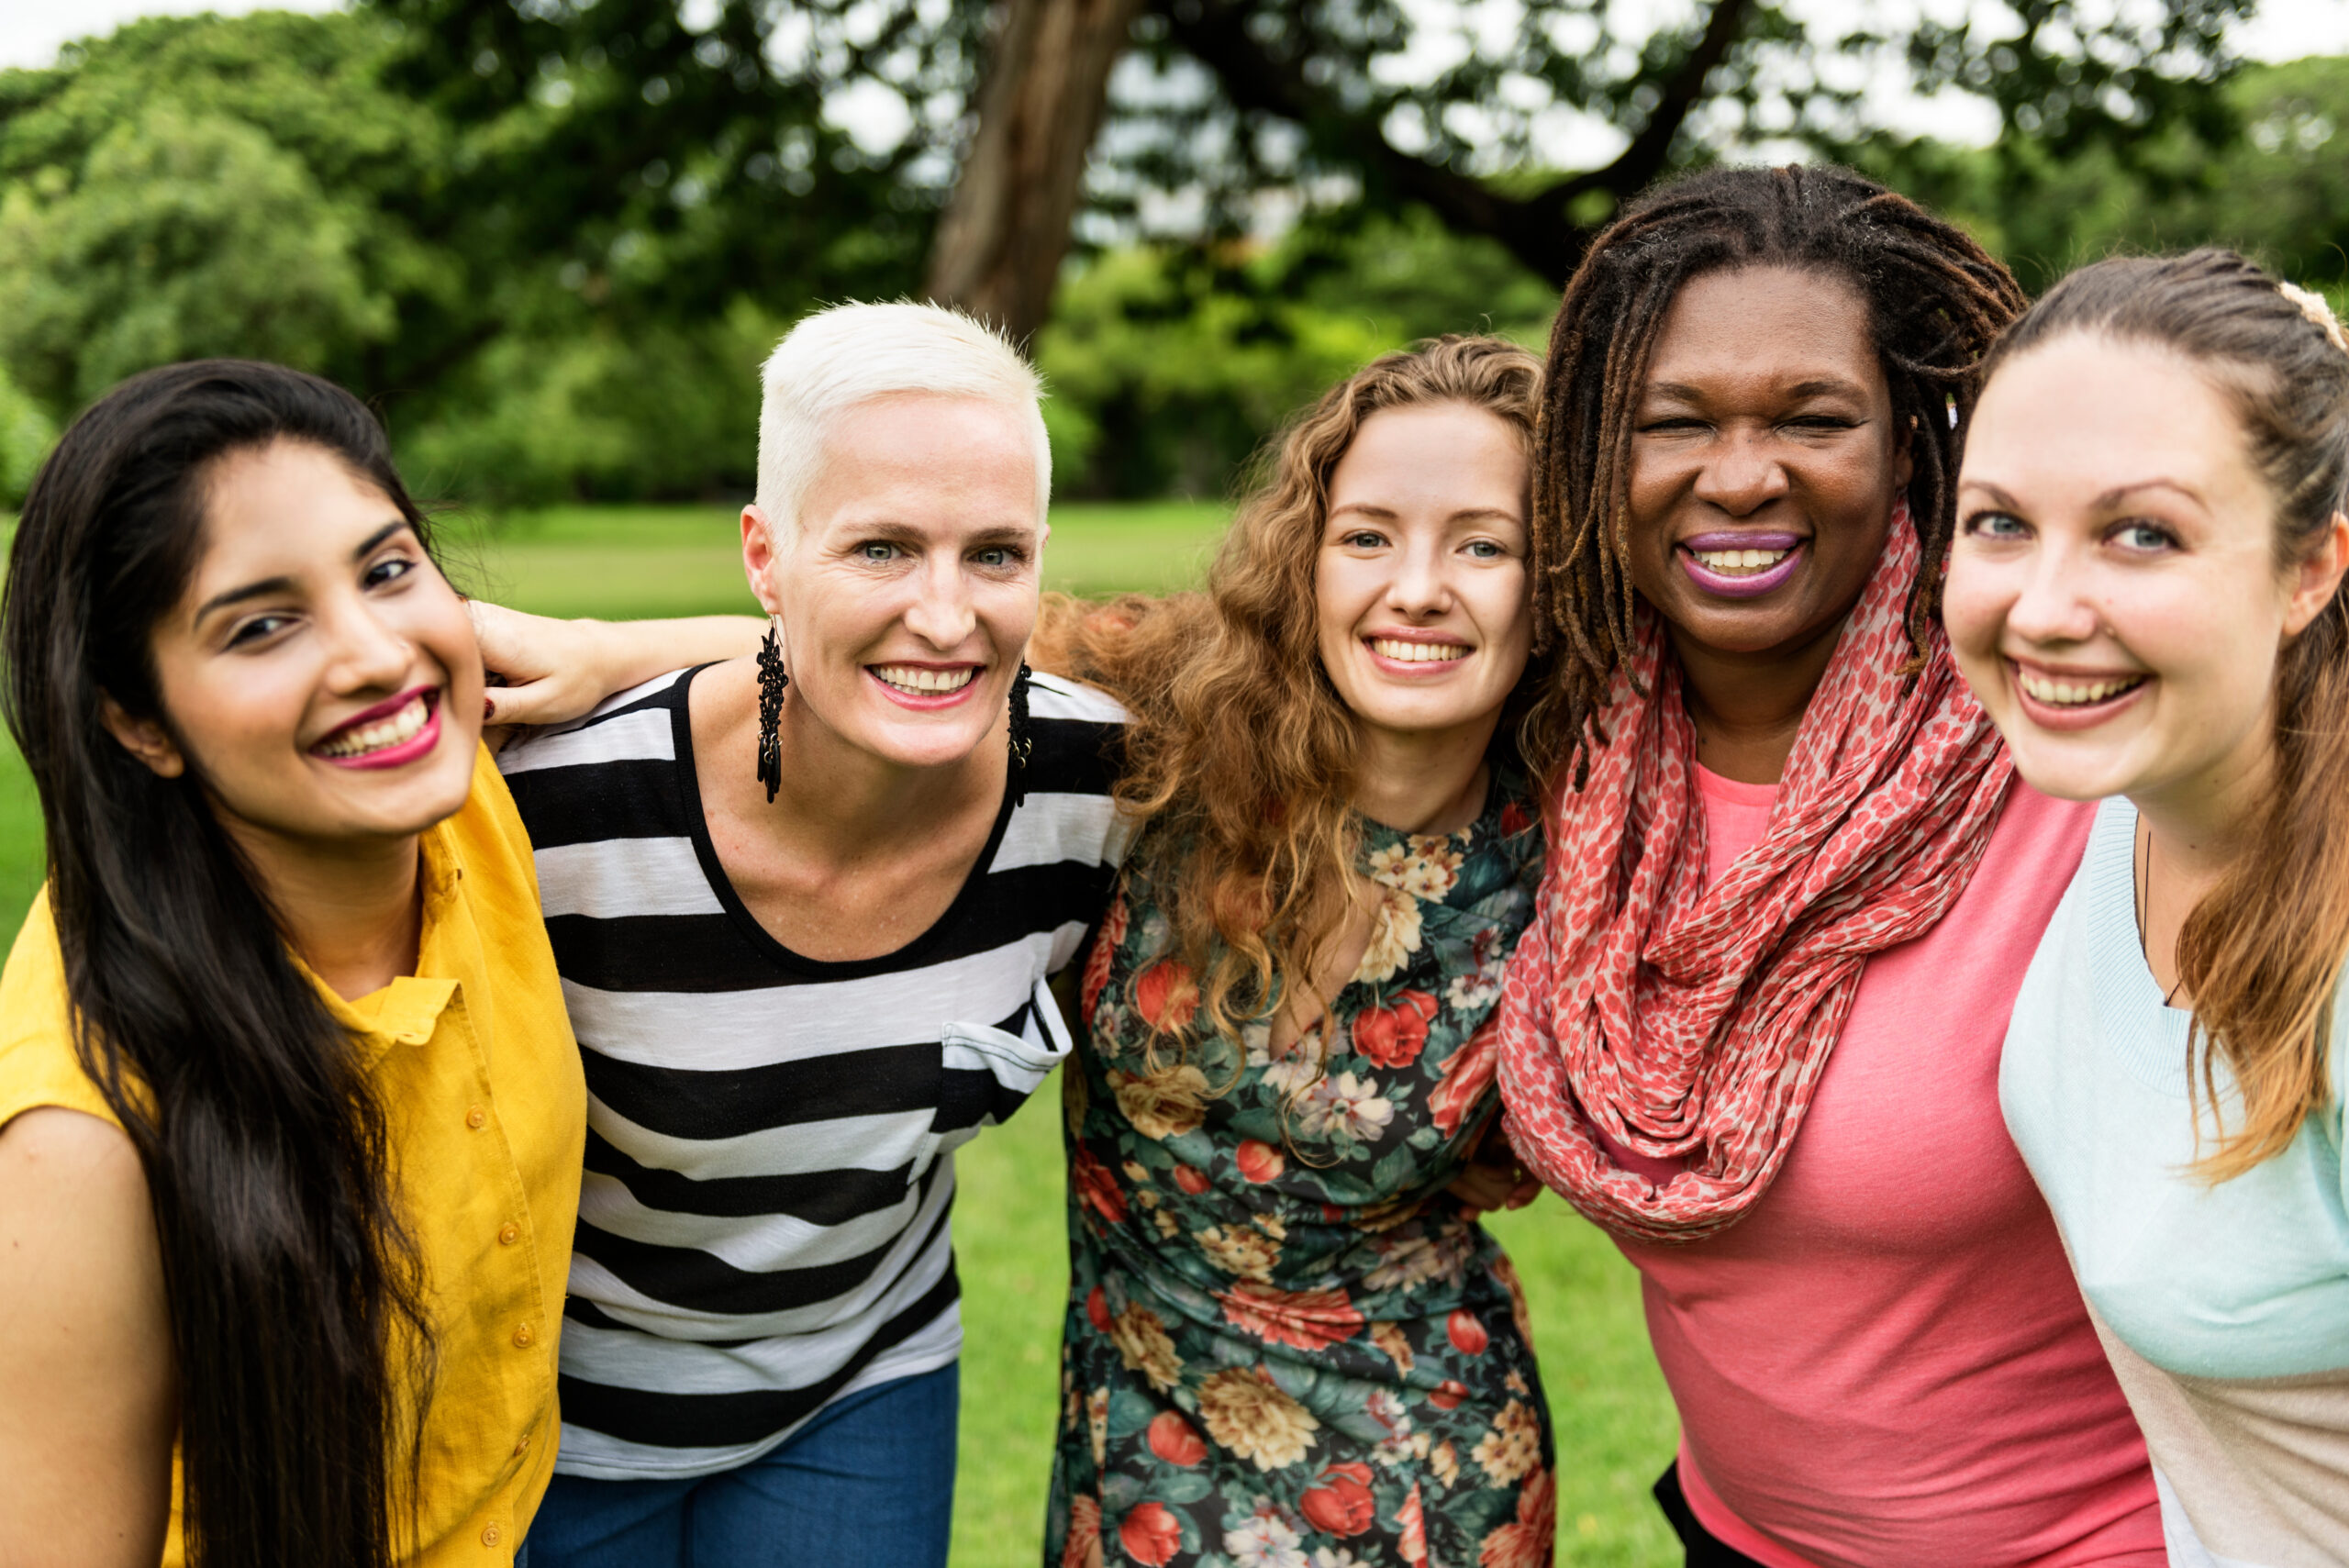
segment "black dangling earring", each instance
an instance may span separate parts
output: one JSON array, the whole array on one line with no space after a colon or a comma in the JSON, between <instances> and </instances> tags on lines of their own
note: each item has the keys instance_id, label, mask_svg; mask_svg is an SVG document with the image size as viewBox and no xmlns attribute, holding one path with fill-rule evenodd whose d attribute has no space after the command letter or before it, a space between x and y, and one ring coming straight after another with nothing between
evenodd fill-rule
<instances>
[{"instance_id":1,"label":"black dangling earring","mask_svg":"<svg viewBox=\"0 0 2349 1568\"><path fill-rule=\"evenodd\" d=\"M757 779L765 786L767 802L772 803L779 787L781 775L779 724L786 688L791 684L781 653L777 621L772 619L758 656L760 723L757 762Z\"/></svg>"},{"instance_id":2,"label":"black dangling earring","mask_svg":"<svg viewBox=\"0 0 2349 1568\"><path fill-rule=\"evenodd\" d=\"M1008 752L1015 774L1009 784L1011 802L1015 807L1024 803L1026 793L1024 776L1032 751L1032 739L1030 733L1029 696L1032 672L1023 659L1011 688L1008 700Z\"/></svg>"}]
</instances>

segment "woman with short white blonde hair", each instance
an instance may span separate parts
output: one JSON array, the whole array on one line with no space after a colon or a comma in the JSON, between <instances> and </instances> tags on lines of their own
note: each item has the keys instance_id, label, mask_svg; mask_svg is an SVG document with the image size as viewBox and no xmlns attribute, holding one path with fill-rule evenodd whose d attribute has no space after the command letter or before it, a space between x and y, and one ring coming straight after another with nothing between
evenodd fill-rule
<instances>
[{"instance_id":1,"label":"woman with short white blonde hair","mask_svg":"<svg viewBox=\"0 0 2349 1568\"><path fill-rule=\"evenodd\" d=\"M499 757L536 845L548 919L590 1084L587 1175L562 1347L564 1429L557 1475L530 1541L534 1568L757 1563L921 1568L945 1562L954 1471L960 1323L950 1232L954 1148L1013 1111L1068 1049L1045 979L1068 962L1105 900L1119 846L1106 751L1123 713L1097 692L1029 673L1021 658L1036 618L1051 477L1035 374L1008 345L970 318L931 306L841 306L802 321L765 365L758 497L740 516L744 571L770 620L758 655L661 673L579 720L531 732Z\"/></svg>"}]
</instances>

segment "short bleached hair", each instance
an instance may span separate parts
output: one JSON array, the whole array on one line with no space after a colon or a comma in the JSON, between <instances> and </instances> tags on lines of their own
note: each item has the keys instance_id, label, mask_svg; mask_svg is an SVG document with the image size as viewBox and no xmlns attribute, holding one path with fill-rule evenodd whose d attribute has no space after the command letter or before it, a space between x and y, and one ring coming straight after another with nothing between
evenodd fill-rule
<instances>
[{"instance_id":1,"label":"short bleached hair","mask_svg":"<svg viewBox=\"0 0 2349 1568\"><path fill-rule=\"evenodd\" d=\"M912 394L975 398L1014 413L1030 436L1034 456L1037 522L1044 523L1051 494L1051 453L1041 409L1041 380L1027 361L997 333L964 313L935 305L899 302L881 304L851 303L821 309L798 322L764 362L755 500L781 545L796 539L804 499L821 468L831 425L846 411L879 397Z\"/></svg>"}]
</instances>

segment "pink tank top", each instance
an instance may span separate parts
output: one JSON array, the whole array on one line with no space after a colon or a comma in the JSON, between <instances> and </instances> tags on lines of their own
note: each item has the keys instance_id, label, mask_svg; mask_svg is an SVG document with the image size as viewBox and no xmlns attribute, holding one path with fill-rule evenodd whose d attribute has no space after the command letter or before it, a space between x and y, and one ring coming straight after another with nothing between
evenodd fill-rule
<instances>
[{"instance_id":1,"label":"pink tank top","mask_svg":"<svg viewBox=\"0 0 2349 1568\"><path fill-rule=\"evenodd\" d=\"M2095 807L2050 799L2016 782L1982 866L1936 929L1871 961L1801 1131L1774 1187L1742 1224L1691 1246L1620 1242L1642 1274L1647 1323L1683 1423L1681 1481L1695 1514L1720 1540L1772 1568L2015 1568L2095 1563L2161 1568L2166 1560L2146 1450L2087 1318L2048 1211L2005 1129L1997 1092L1999 1058L2011 1006L2035 947L2082 855ZM1765 829L1776 786L1742 784L1699 770L1715 878Z\"/></svg>"}]
</instances>

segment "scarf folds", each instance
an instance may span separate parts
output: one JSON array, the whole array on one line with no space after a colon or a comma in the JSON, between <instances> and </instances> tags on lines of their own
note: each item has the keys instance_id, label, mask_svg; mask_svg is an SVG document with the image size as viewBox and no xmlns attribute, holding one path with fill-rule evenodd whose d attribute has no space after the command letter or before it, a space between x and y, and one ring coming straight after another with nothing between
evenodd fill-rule
<instances>
[{"instance_id":1,"label":"scarf folds","mask_svg":"<svg viewBox=\"0 0 2349 1568\"><path fill-rule=\"evenodd\" d=\"M1502 1084L1509 1135L1521 1162L1598 1225L1656 1243L1700 1240L1750 1212L1781 1170L1854 1002L1867 957L1930 930L1962 894L1987 850L2013 766L1934 627L1922 668L1909 682L1903 606L1921 553L1904 502L1897 506L1885 552L1862 594L1804 718L1763 838L1708 887L1706 824L1697 778L1694 734L1662 627L1643 607L1635 652L1612 683L1586 787L1553 802L1551 844L1534 915L1508 966L1500 1009ZM1593 1129L1635 1154L1685 1165L1661 1186L1620 1164Z\"/></svg>"}]
</instances>

